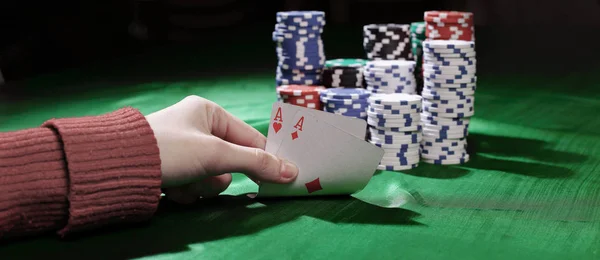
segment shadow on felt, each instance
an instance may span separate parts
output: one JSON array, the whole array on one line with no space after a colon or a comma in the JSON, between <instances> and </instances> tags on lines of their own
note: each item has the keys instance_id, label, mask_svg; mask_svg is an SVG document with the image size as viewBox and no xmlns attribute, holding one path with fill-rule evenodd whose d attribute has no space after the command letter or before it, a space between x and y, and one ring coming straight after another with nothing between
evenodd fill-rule
<instances>
[{"instance_id":1,"label":"shadow on felt","mask_svg":"<svg viewBox=\"0 0 600 260\"><path fill-rule=\"evenodd\" d=\"M43 250L44 257L67 259L125 259L142 257L157 254L187 251L189 244L213 241L231 237L248 235L289 222L304 216L338 224L403 225L424 225L414 220L420 214L406 209L378 207L347 196L334 197L286 199L251 199L244 195L239 196L220 196L216 198L202 200L195 205L183 206L163 200L156 215L151 224L145 224L140 227L121 229L115 228L87 233L72 238L67 242L45 238L41 238L29 243L12 243L0 249L0 255L19 255L25 258L37 258ZM23 250L24 246L30 247L36 245L37 250Z\"/></svg>"},{"instance_id":2,"label":"shadow on felt","mask_svg":"<svg viewBox=\"0 0 600 260\"><path fill-rule=\"evenodd\" d=\"M500 171L540 178L568 178L576 173L568 168L549 164L564 163L579 163L583 162L588 158L584 155L552 150L547 148L550 144L544 141L529 139L510 137L485 135L481 134L470 134L468 138L468 151L471 157L469 162L463 165L464 167L488 170ZM502 160L498 157L505 157L520 158L536 162L525 162L507 158ZM493 158L485 155L490 155L497 158Z\"/></svg>"}]
</instances>

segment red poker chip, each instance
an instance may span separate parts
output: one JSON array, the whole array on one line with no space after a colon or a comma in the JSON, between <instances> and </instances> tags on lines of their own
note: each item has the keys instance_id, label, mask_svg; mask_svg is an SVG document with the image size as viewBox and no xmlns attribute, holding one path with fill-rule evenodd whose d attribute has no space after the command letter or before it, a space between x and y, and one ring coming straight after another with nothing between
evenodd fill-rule
<instances>
[{"instance_id":1,"label":"red poker chip","mask_svg":"<svg viewBox=\"0 0 600 260\"><path fill-rule=\"evenodd\" d=\"M325 89L324 87L320 86L295 85L282 85L278 87L277 88L277 92L281 95L297 96L301 96L307 94L315 94L318 96L321 90Z\"/></svg>"},{"instance_id":2,"label":"red poker chip","mask_svg":"<svg viewBox=\"0 0 600 260\"><path fill-rule=\"evenodd\" d=\"M298 100L283 100L284 103L286 103L298 106L315 109L320 110L321 110L321 103L319 102L301 102Z\"/></svg>"},{"instance_id":3,"label":"red poker chip","mask_svg":"<svg viewBox=\"0 0 600 260\"><path fill-rule=\"evenodd\" d=\"M474 28L461 28L457 26L438 27L434 26L428 26L425 33L427 39L438 40L449 40L453 39L455 40L474 41Z\"/></svg>"},{"instance_id":4,"label":"red poker chip","mask_svg":"<svg viewBox=\"0 0 600 260\"><path fill-rule=\"evenodd\" d=\"M428 11L424 12L424 17L425 21L432 20L440 20L440 21L449 23L454 22L461 20L468 20L472 21L474 16L473 13L469 12L449 11ZM438 18L439 19L434 19L434 18Z\"/></svg>"}]
</instances>

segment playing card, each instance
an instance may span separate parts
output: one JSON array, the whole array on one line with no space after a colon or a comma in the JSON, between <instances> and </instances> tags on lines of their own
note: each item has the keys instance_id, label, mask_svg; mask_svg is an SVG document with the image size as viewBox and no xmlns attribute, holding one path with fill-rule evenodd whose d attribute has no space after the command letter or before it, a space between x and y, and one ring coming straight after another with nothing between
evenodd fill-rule
<instances>
[{"instance_id":1,"label":"playing card","mask_svg":"<svg viewBox=\"0 0 600 260\"><path fill-rule=\"evenodd\" d=\"M288 134L282 137L281 144L276 155L295 163L299 169L299 174L295 181L289 184L281 184L261 183L258 194L259 197L290 196L346 195L354 193L364 188L371 178L384 154L384 150L359 138L321 121L315 116L307 111L298 111L292 120L292 126Z\"/></svg>"},{"instance_id":2,"label":"playing card","mask_svg":"<svg viewBox=\"0 0 600 260\"><path fill-rule=\"evenodd\" d=\"M364 139L366 132L366 124L365 120L338 115L322 111L307 108L279 102L275 102L272 109L265 151L275 154L283 139L284 136L288 134L286 132L293 128L292 119L295 114L299 111L313 115L318 120L334 126L339 129L359 138Z\"/></svg>"}]
</instances>

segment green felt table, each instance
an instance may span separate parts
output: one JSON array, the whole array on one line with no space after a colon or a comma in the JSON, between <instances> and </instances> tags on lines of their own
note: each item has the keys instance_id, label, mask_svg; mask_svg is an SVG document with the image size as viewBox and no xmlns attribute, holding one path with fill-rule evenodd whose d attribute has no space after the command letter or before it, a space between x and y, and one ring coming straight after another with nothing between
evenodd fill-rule
<instances>
[{"instance_id":1,"label":"green felt table","mask_svg":"<svg viewBox=\"0 0 600 260\"><path fill-rule=\"evenodd\" d=\"M483 67L487 61L489 70L481 69L476 96L476 113L471 122L469 140L472 161L460 166L444 166L421 164L417 169L400 172L377 172L364 190L347 197L261 200L249 200L243 194L257 191L257 186L242 175L236 173L232 185L221 197L185 207L163 203L151 223L139 226L100 230L63 242L52 235L0 244L0 259L36 258L93 259L437 259L600 259L600 126L597 70L574 70L567 73L536 73L502 72L495 69L490 60L503 57L481 47ZM191 94L199 95L216 102L266 135L271 105L276 99L274 89L274 55L267 31L263 31L267 40L257 41L256 46L233 48L224 61L212 60L234 44L206 43L219 51L202 51L193 46L161 49L139 56L34 78L20 85L22 89L8 101L0 105L0 131L9 131L37 126L48 118L102 114L125 106L132 106L147 114L170 105ZM346 40L344 33L326 39L326 46L333 46L334 39Z\"/></svg>"}]
</instances>

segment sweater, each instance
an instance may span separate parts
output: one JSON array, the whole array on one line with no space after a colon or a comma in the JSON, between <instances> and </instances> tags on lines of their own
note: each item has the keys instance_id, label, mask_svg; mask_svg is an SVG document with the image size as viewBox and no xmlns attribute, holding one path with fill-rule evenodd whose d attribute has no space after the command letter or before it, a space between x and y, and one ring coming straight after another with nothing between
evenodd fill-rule
<instances>
[{"instance_id":1,"label":"sweater","mask_svg":"<svg viewBox=\"0 0 600 260\"><path fill-rule=\"evenodd\" d=\"M0 239L28 236L49 232L56 232L61 238L71 233L80 232L116 224L140 222L150 219L156 211L161 194L161 178L159 150L153 132L145 118L138 110L131 108L124 108L104 115L73 118L52 119L45 122L40 127L12 132L0 133Z\"/></svg>"}]
</instances>

